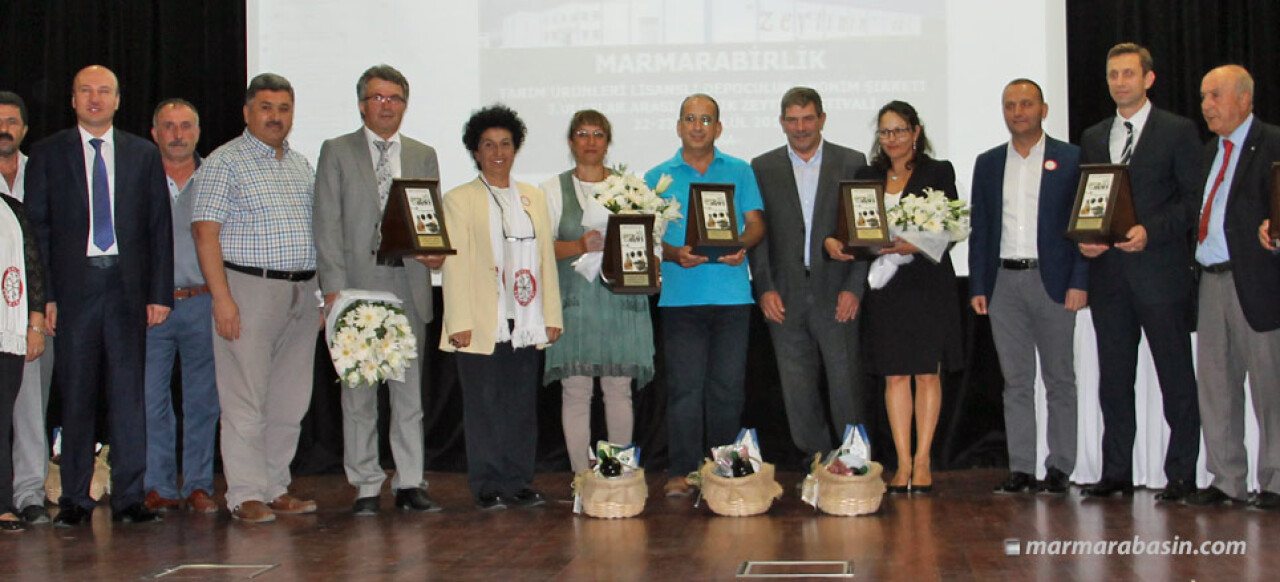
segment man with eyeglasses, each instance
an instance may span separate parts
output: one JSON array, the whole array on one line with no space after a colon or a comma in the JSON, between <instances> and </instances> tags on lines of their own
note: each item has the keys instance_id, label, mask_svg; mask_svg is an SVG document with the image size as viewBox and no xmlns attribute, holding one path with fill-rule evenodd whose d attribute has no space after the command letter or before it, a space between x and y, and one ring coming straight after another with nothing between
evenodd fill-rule
<instances>
[{"instance_id":1,"label":"man with eyeglasses","mask_svg":"<svg viewBox=\"0 0 1280 582\"><path fill-rule=\"evenodd\" d=\"M744 249L712 260L696 253L685 242L688 218L673 222L668 227L663 240L662 290L659 302L668 379L669 479L664 489L668 497L684 497L692 491L686 475L696 470L708 446L729 444L738 432L745 398L744 387L749 322L753 302L745 253L765 236L762 202L753 170L744 160L722 154L714 145L722 130L717 101L705 94L693 94L682 102L676 129L683 145L673 157L645 173L645 182L653 188L664 174L673 179L664 195L679 202L687 210L690 183L729 183L734 185L733 203Z\"/></svg>"},{"instance_id":2,"label":"man with eyeglasses","mask_svg":"<svg viewBox=\"0 0 1280 582\"><path fill-rule=\"evenodd\" d=\"M1199 448L1200 423L1190 337L1193 313L1192 231L1198 206L1197 159L1198 134L1192 121L1152 106L1146 94L1156 80L1150 51L1134 43L1122 43L1109 50L1106 67L1107 86L1116 105L1116 114L1086 129L1081 138L1081 163L1126 163L1131 181L1134 213L1138 222L1117 244L1079 244L1082 254L1090 259L1088 293L1096 333L1100 374L1098 392L1105 427L1102 440L1103 466L1101 481L1082 490L1085 497L1129 496L1133 491L1133 450L1136 432L1135 386L1139 339L1145 334L1159 380L1164 416L1171 430L1163 469L1169 485L1156 499L1176 502L1195 490L1194 478Z\"/></svg>"},{"instance_id":3,"label":"man with eyeglasses","mask_svg":"<svg viewBox=\"0 0 1280 582\"><path fill-rule=\"evenodd\" d=\"M826 118L820 95L809 87L795 87L783 94L779 120L788 144L756 157L751 163L763 198L768 235L752 250L750 264L755 291L772 338L792 440L811 462L813 454L830 450L845 425L864 422L861 376L857 353L857 314L868 265L866 261L836 261L824 255L824 240L837 234L836 208L840 180L852 180L857 169L866 165L865 154L824 140L822 131ZM827 380L828 398L825 406L819 388L823 372Z\"/></svg>"},{"instance_id":4,"label":"man with eyeglasses","mask_svg":"<svg viewBox=\"0 0 1280 582\"><path fill-rule=\"evenodd\" d=\"M221 412L221 449L227 485L226 499L234 518L249 523L273 521L277 514L315 513L317 503L289 495L290 463L295 453L302 419L309 407L313 384L315 345L320 323L316 308L315 253L312 231L314 173L308 161L287 142L294 111L294 91L286 78L265 72L253 78L246 91L243 111L247 131L215 150L196 174L191 226L202 271L213 300L215 366Z\"/></svg>"},{"instance_id":5,"label":"man with eyeglasses","mask_svg":"<svg viewBox=\"0 0 1280 582\"><path fill-rule=\"evenodd\" d=\"M380 239L380 224L394 177L438 179L439 171L435 149L399 133L409 97L409 85L402 73L385 63L367 69L355 84L362 126L354 132L324 141L320 152L315 189L314 226L319 280L328 308L342 289L388 291L405 300L401 305L420 346L425 343L426 325L433 317L430 270L443 264L443 255L382 259L376 257ZM438 511L442 508L426 495L427 481L423 478L422 357L410 360L402 381L389 380L391 449L396 468L393 484L397 508L425 512ZM344 466L348 481L358 490L352 512L362 516L375 515L379 509L379 494L386 475L379 462L377 389L344 384L341 390L344 436ZM422 216L424 228L433 218Z\"/></svg>"}]
</instances>

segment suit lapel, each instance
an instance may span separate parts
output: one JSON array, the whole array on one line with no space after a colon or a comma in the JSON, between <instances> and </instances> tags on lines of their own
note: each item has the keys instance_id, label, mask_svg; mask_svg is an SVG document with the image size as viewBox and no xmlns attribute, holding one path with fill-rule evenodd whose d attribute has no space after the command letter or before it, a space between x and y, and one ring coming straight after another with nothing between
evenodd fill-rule
<instances>
[{"instance_id":1,"label":"suit lapel","mask_svg":"<svg viewBox=\"0 0 1280 582\"><path fill-rule=\"evenodd\" d=\"M1255 161L1258 146L1261 138L1260 123L1256 116L1245 138L1232 179L1231 191L1227 192L1228 198L1226 206L1230 207L1232 202L1238 198L1233 195L1238 188L1245 185L1245 176L1252 175L1245 170Z\"/></svg>"},{"instance_id":2,"label":"suit lapel","mask_svg":"<svg viewBox=\"0 0 1280 582\"><path fill-rule=\"evenodd\" d=\"M1160 118L1162 112L1152 107L1147 119L1142 129L1137 143L1131 155L1130 164L1144 152L1156 146L1154 145L1148 146L1150 137L1152 143L1156 142L1162 127ZM1106 134L1110 136L1110 128ZM1108 143L1108 156L1110 151Z\"/></svg>"},{"instance_id":3,"label":"suit lapel","mask_svg":"<svg viewBox=\"0 0 1280 582\"><path fill-rule=\"evenodd\" d=\"M794 217L803 229L803 213L799 198L798 186L795 180L795 175L787 147L785 145L770 161L775 167L777 187L779 185L782 201L790 215ZM821 191L821 185L818 190Z\"/></svg>"},{"instance_id":4,"label":"suit lapel","mask_svg":"<svg viewBox=\"0 0 1280 582\"><path fill-rule=\"evenodd\" d=\"M78 127L70 129L65 148L67 157L68 167L78 169L73 178L78 186L79 200L83 204L82 208L87 217L90 201L90 194L86 177L85 152Z\"/></svg>"},{"instance_id":5,"label":"suit lapel","mask_svg":"<svg viewBox=\"0 0 1280 582\"><path fill-rule=\"evenodd\" d=\"M348 153L354 157L355 166L358 173L357 179L359 184L367 184L368 191L362 191L362 197L367 200L367 206L375 218L380 220L382 209L378 207L380 198L374 164L371 152L363 127L350 134L348 145Z\"/></svg>"}]
</instances>

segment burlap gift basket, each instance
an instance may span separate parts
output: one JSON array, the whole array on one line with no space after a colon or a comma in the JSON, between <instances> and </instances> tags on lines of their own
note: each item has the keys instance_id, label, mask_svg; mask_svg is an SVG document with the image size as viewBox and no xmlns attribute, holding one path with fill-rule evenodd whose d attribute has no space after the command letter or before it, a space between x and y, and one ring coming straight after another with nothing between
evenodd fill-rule
<instances>
[{"instance_id":1,"label":"burlap gift basket","mask_svg":"<svg viewBox=\"0 0 1280 582\"><path fill-rule=\"evenodd\" d=\"M882 479L882 466L874 461L869 463L867 473L863 475L840 475L831 473L821 461L821 455L815 455L810 474L804 480L802 498L825 513L841 516L851 516L871 514L878 510L886 487Z\"/></svg>"},{"instance_id":2,"label":"burlap gift basket","mask_svg":"<svg viewBox=\"0 0 1280 582\"><path fill-rule=\"evenodd\" d=\"M646 501L648 490L643 469L638 469L619 477L607 478L596 474L594 470L588 469L575 475L573 486L575 491L580 498L582 512L591 517L612 519L634 517L642 512Z\"/></svg>"},{"instance_id":3,"label":"burlap gift basket","mask_svg":"<svg viewBox=\"0 0 1280 582\"><path fill-rule=\"evenodd\" d=\"M760 468L750 475L736 478L727 478L714 474L716 463L707 458L697 474L700 483L701 497L712 511L720 515L729 516L748 516L761 514L767 511L774 500L782 496L783 490L774 477L775 470L773 464L760 462Z\"/></svg>"}]
</instances>

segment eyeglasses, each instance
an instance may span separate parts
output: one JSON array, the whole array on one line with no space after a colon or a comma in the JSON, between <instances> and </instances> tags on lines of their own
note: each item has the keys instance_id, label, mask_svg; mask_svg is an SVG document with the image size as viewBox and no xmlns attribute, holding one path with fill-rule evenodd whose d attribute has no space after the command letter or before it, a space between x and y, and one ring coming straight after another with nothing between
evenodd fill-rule
<instances>
[{"instance_id":1,"label":"eyeglasses","mask_svg":"<svg viewBox=\"0 0 1280 582\"><path fill-rule=\"evenodd\" d=\"M911 134L913 130L907 127L896 127L898 128L883 129L876 132L877 135L880 140L896 140L901 139Z\"/></svg>"},{"instance_id":2,"label":"eyeglasses","mask_svg":"<svg viewBox=\"0 0 1280 582\"><path fill-rule=\"evenodd\" d=\"M710 126L715 122L715 118L710 115L697 116L693 114L686 114L680 119L683 121L690 124L699 123L704 126Z\"/></svg>"},{"instance_id":3,"label":"eyeglasses","mask_svg":"<svg viewBox=\"0 0 1280 582\"><path fill-rule=\"evenodd\" d=\"M388 103L398 105L402 105L406 103L406 99L398 95L385 96L380 94L376 94L366 97L366 100L375 102L381 104L386 104Z\"/></svg>"},{"instance_id":4,"label":"eyeglasses","mask_svg":"<svg viewBox=\"0 0 1280 582\"><path fill-rule=\"evenodd\" d=\"M607 137L604 131L600 130L591 131L585 130L577 130L574 134L575 138L582 139L592 138L599 139L606 139Z\"/></svg>"}]
</instances>

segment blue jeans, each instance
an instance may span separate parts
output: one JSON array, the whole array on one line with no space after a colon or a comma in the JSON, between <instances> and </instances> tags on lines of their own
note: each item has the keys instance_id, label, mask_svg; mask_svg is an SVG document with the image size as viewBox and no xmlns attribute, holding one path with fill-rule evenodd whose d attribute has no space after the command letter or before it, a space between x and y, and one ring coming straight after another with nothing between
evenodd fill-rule
<instances>
[{"instance_id":1,"label":"blue jeans","mask_svg":"<svg viewBox=\"0 0 1280 582\"><path fill-rule=\"evenodd\" d=\"M213 495L213 462L215 446L215 432L220 412L213 355L212 296L207 293L190 298L175 300L175 306L164 323L147 330L145 383L147 454L145 488L169 499L185 498L199 488ZM177 425L171 394L171 378L176 354L181 357L183 429L182 487L179 495L177 475L176 437Z\"/></svg>"},{"instance_id":2,"label":"blue jeans","mask_svg":"<svg viewBox=\"0 0 1280 582\"><path fill-rule=\"evenodd\" d=\"M710 455L709 447L730 444L739 432L745 397L744 386L750 316L753 305L660 307L666 369L668 377L668 415L670 476L683 476L698 469L702 459Z\"/></svg>"}]
</instances>

